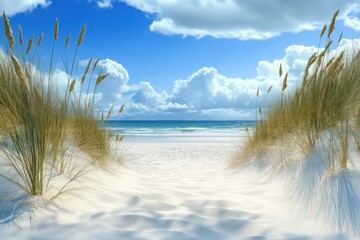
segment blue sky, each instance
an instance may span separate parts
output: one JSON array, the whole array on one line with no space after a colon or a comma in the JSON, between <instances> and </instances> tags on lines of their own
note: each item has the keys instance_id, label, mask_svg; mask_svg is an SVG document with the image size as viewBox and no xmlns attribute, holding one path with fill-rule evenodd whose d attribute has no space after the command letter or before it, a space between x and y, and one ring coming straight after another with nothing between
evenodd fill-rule
<instances>
[{"instance_id":1,"label":"blue sky","mask_svg":"<svg viewBox=\"0 0 360 240\"><path fill-rule=\"evenodd\" d=\"M111 74L99 90L98 98L98 106L106 111L112 105L119 106L125 102L127 110L122 114L116 114L113 118L143 119L254 119L257 104L265 102L267 88L273 84L275 93L280 87L281 81L277 76L278 69L280 62L289 73L290 86L298 82L307 59L318 47L319 33L324 23L329 22L334 12L339 8L341 9L334 36L338 36L340 31L344 31L344 40L340 43L340 47L350 46L359 37L360 23L358 16L360 9L360 0L311 0L298 1L276 0L241 1L231 0L149 0L145 1L135 0L6 0L0 2L0 11L6 11L16 34L19 23L22 27L26 41L34 33L37 38L42 31L45 35L43 46L37 52L45 63L48 59L52 44L53 24L56 18L59 20L60 37L56 44L56 73L59 78L65 78L61 59L64 55L64 41L69 32L72 38L67 54L73 52L76 39L83 24L87 24L86 35L78 54L80 77L88 58L100 59L102 70ZM257 99L255 95L259 86L262 95ZM6 49L3 34L1 34L1 46Z\"/></svg>"}]
</instances>

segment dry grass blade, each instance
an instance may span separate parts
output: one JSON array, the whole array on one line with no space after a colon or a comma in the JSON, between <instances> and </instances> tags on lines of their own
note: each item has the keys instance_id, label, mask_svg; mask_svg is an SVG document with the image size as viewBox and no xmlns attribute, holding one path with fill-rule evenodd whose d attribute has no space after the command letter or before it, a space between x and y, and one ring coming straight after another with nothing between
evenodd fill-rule
<instances>
[{"instance_id":1,"label":"dry grass blade","mask_svg":"<svg viewBox=\"0 0 360 240\"><path fill-rule=\"evenodd\" d=\"M318 66L320 66L322 62L322 60L325 55L328 51L330 47L333 42L334 41L329 41L325 48L320 54L318 58Z\"/></svg>"},{"instance_id":2,"label":"dry grass blade","mask_svg":"<svg viewBox=\"0 0 360 240\"><path fill-rule=\"evenodd\" d=\"M316 61L317 55L317 53L313 53L311 57L309 59L307 63L307 65L305 69L305 71L308 71L312 64Z\"/></svg>"},{"instance_id":3,"label":"dry grass blade","mask_svg":"<svg viewBox=\"0 0 360 240\"><path fill-rule=\"evenodd\" d=\"M329 76L334 76L332 75L336 73L335 72L339 69L339 67L341 64L343 60L345 52L345 50L343 50L340 54L335 60L334 63L330 66L329 71Z\"/></svg>"},{"instance_id":4,"label":"dry grass blade","mask_svg":"<svg viewBox=\"0 0 360 240\"><path fill-rule=\"evenodd\" d=\"M120 138L118 133L116 136L116 142L120 142L123 141L124 136L123 134Z\"/></svg>"},{"instance_id":5,"label":"dry grass blade","mask_svg":"<svg viewBox=\"0 0 360 240\"><path fill-rule=\"evenodd\" d=\"M258 87L256 94L257 98L259 95L259 91L260 91Z\"/></svg>"},{"instance_id":6,"label":"dry grass blade","mask_svg":"<svg viewBox=\"0 0 360 240\"><path fill-rule=\"evenodd\" d=\"M282 64L280 64L279 71L279 77L281 77L283 73L282 68Z\"/></svg>"},{"instance_id":7,"label":"dry grass blade","mask_svg":"<svg viewBox=\"0 0 360 240\"><path fill-rule=\"evenodd\" d=\"M34 89L36 97L37 100L40 105L43 101L43 98L41 93L39 89L37 89L39 88L35 86Z\"/></svg>"},{"instance_id":8,"label":"dry grass blade","mask_svg":"<svg viewBox=\"0 0 360 240\"><path fill-rule=\"evenodd\" d=\"M343 32L341 32L341 33L338 40L338 44L341 42L343 34Z\"/></svg>"},{"instance_id":9,"label":"dry grass blade","mask_svg":"<svg viewBox=\"0 0 360 240\"><path fill-rule=\"evenodd\" d=\"M309 70L312 65L316 60L317 56L317 53L313 53L309 59L308 60L307 65L304 71L304 79L302 85L302 87L305 87L306 84L309 71Z\"/></svg>"},{"instance_id":10,"label":"dry grass blade","mask_svg":"<svg viewBox=\"0 0 360 240\"><path fill-rule=\"evenodd\" d=\"M331 64L332 66L332 64L335 59L335 57L332 57L327 63L325 68L328 68Z\"/></svg>"},{"instance_id":11,"label":"dry grass blade","mask_svg":"<svg viewBox=\"0 0 360 240\"><path fill-rule=\"evenodd\" d=\"M268 89L267 92L267 94L270 92L273 86L272 84Z\"/></svg>"},{"instance_id":12,"label":"dry grass blade","mask_svg":"<svg viewBox=\"0 0 360 240\"><path fill-rule=\"evenodd\" d=\"M332 44L334 42L332 40L328 42L324 50L324 52L327 52Z\"/></svg>"}]
</instances>

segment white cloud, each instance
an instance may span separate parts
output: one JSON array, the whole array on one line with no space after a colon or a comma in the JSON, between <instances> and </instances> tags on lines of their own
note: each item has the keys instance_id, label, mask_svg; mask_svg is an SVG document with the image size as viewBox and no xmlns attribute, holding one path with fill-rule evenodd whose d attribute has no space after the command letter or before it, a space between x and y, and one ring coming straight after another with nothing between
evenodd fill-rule
<instances>
[{"instance_id":1,"label":"white cloud","mask_svg":"<svg viewBox=\"0 0 360 240\"><path fill-rule=\"evenodd\" d=\"M149 82L141 82L139 87L131 99L134 103L141 104L145 105L152 108L155 108L160 105L164 104L168 96L167 96L166 92L162 92L164 93L163 95L156 92Z\"/></svg>"},{"instance_id":2,"label":"white cloud","mask_svg":"<svg viewBox=\"0 0 360 240\"><path fill-rule=\"evenodd\" d=\"M360 31L360 20L358 16L357 16L360 12L360 3L355 3L345 12L344 23L344 25L352 28L358 31Z\"/></svg>"},{"instance_id":3,"label":"white cloud","mask_svg":"<svg viewBox=\"0 0 360 240\"><path fill-rule=\"evenodd\" d=\"M156 18L150 26L150 30L167 35L179 34L185 36L193 36L198 38L206 36L212 36L218 38L257 39L265 39L273 37L285 32L298 32L322 27L325 22L329 22L333 14L337 9L341 9L340 17L347 19L347 25L354 27L359 26L359 19L350 15L358 10L359 0L309 0L297 1L279 0L275 1L263 0L254 1L250 0L239 1L235 0L194 0L190 1L174 0L119 0L148 14L152 14Z\"/></svg>"},{"instance_id":4,"label":"white cloud","mask_svg":"<svg viewBox=\"0 0 360 240\"><path fill-rule=\"evenodd\" d=\"M99 61L97 66L102 70L104 74L109 72L109 76L99 85L98 92L103 92L103 101L106 103L114 103L119 102L120 92L121 94L122 90L127 88L127 84L129 77L127 70L120 64L112 60L108 59L104 59Z\"/></svg>"},{"instance_id":5,"label":"white cloud","mask_svg":"<svg viewBox=\"0 0 360 240\"><path fill-rule=\"evenodd\" d=\"M269 61L265 60L259 61L257 68L257 74L252 78L247 79L239 77L233 78L225 76L212 67L203 67L186 78L175 80L170 91L158 91L148 82L142 82L138 84L129 84L129 75L127 71L121 64L109 59L98 61L99 70L111 74L100 85L95 97L100 109L106 109L113 104L117 110L125 102L125 112L121 114L114 110L114 117L137 118L156 118L209 119L213 118L224 119L249 119L254 118L257 106L260 104L264 105L268 99L267 90L273 84L272 94L280 93L282 82L278 75L279 67L281 63L285 72L289 72L288 80L289 90L296 84L300 84L301 76L310 55L318 50L313 46L291 45L285 49L283 57ZM53 76L52 81L56 83L56 87L60 93L65 93L70 78L64 71L56 69ZM346 48L348 54L352 54L355 46L360 46L360 39L351 40L343 39L337 49L332 50L331 55L337 54ZM79 93L81 85L77 81L74 92ZM260 88L260 97L256 97L257 88Z\"/></svg>"},{"instance_id":6,"label":"white cloud","mask_svg":"<svg viewBox=\"0 0 360 240\"><path fill-rule=\"evenodd\" d=\"M221 74L215 68L209 67L203 67L185 79L181 79L174 81L173 88L169 93L165 91L157 92L149 82L142 82L138 85L127 85L128 74L114 74L120 71L111 71L112 67L121 65L108 59L102 66L107 66L107 70L117 77L117 81L125 76L126 81L122 81L120 93L121 97L115 105L120 105L124 101L127 107L125 113L121 115L115 113L115 117L123 116L128 117L173 117L192 118L208 118L212 115L218 118L228 119L235 118L253 118L258 104L265 97L265 93L257 99L256 94L258 88L260 88L262 93L266 92L270 85L273 85L273 91L279 90L281 86L281 81L278 76L278 70L281 62L285 71L289 71L289 85L293 84L294 79L298 79L304 68L308 58L317 49L314 47L307 47L296 45L287 47L283 58L270 61L260 61L257 68L257 76L251 79L231 78ZM102 101L105 107L114 102L110 102L106 96L114 95L119 92L118 87L112 87L103 90L103 97Z\"/></svg>"},{"instance_id":7,"label":"white cloud","mask_svg":"<svg viewBox=\"0 0 360 240\"><path fill-rule=\"evenodd\" d=\"M51 0L1 0L0 3L0 10L1 14L4 10L9 17L18 13L31 11L36 8L40 6L41 7L47 7L51 4Z\"/></svg>"},{"instance_id":8,"label":"white cloud","mask_svg":"<svg viewBox=\"0 0 360 240\"><path fill-rule=\"evenodd\" d=\"M225 108L240 108L244 109L249 108L254 108L255 98L255 94L257 90L259 82L251 79L244 80L239 78L229 78L218 73L215 68L204 67L193 74L186 80L178 80L174 82L173 94L172 98L174 102L187 105L191 108L198 110L202 109Z\"/></svg>"},{"instance_id":9,"label":"white cloud","mask_svg":"<svg viewBox=\"0 0 360 240\"><path fill-rule=\"evenodd\" d=\"M214 118L223 119L250 119L255 117L255 113L259 103L266 108L266 102L272 97L278 95L281 91L282 81L279 77L279 67L282 63L283 73L289 72L288 83L289 87L287 91L291 91L293 87L301 83L301 78L309 57L318 50L316 46L290 45L285 50L282 58L270 60L263 60L258 62L256 76L247 79L239 77L232 78L219 73L217 69L212 67L203 67L186 78L175 80L171 91L158 91L148 82L142 82L138 84L129 84L129 76L125 68L117 62L107 59L99 62L104 71L110 73L109 79L105 79L103 88L99 89L99 100L105 108L110 105L114 104L116 109L125 102L125 112L121 114L115 112L114 117L157 119L161 118L174 119L178 118L187 119L210 119ZM354 53L353 48L360 45L360 39L343 39L337 48L331 51L330 58L345 49L349 55ZM272 84L273 88L271 95L267 95L267 90ZM256 97L257 88L260 88L260 97Z\"/></svg>"},{"instance_id":10,"label":"white cloud","mask_svg":"<svg viewBox=\"0 0 360 240\"><path fill-rule=\"evenodd\" d=\"M102 9L111 8L112 8L113 4L112 6L111 0L99 0L97 1L96 2L97 6Z\"/></svg>"}]
</instances>

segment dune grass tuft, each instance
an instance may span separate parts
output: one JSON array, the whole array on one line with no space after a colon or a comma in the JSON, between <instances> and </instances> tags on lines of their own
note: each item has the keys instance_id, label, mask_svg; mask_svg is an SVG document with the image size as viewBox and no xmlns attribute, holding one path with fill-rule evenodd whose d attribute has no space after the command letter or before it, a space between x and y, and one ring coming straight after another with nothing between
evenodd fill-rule
<instances>
[{"instance_id":1,"label":"dune grass tuft","mask_svg":"<svg viewBox=\"0 0 360 240\"><path fill-rule=\"evenodd\" d=\"M358 48L354 46L351 54L346 54L345 50L339 51L334 54L330 50L333 43L331 39L332 34L335 27L335 22L339 11L336 11L328 28L324 25L320 35L320 41L327 29L327 40L323 49L319 48L309 59L303 75L302 81L294 91L287 90L287 74L283 76L281 64L279 70L279 75L282 79L283 84L281 93L277 100L270 102L265 116L262 110L261 121L257 122L253 134L247 142L237 160L239 162L245 161L249 158L249 154L260 153L276 143L286 140L286 141L295 143L298 147L305 155L311 152L314 148L317 141L322 133L329 129L334 129L337 134L337 138L340 142L339 147L340 154L336 157L339 168L346 168L348 164L348 152L350 141L354 139L359 143L360 80L360 52Z\"/></svg>"},{"instance_id":2,"label":"dune grass tuft","mask_svg":"<svg viewBox=\"0 0 360 240\"><path fill-rule=\"evenodd\" d=\"M82 88L86 81L91 62L90 61L81 79L81 90L79 94L76 90L77 76L72 75L77 65L76 55L85 35L86 25L81 29L77 42L73 60L70 65L65 60L64 67L68 75L68 84L66 94L56 91L56 80L53 73L53 63L55 44L59 37L59 21L55 19L52 47L48 73L43 73L30 56L35 35L30 36L24 55L19 54L22 58L17 56L13 49L16 44L12 32L10 23L4 12L3 15L5 33L8 39L9 53L0 52L0 151L7 160L6 173L0 176L17 185L30 195L44 196L50 187L49 183L53 172L64 174L68 166L66 155L68 145L71 140L82 150L86 152L96 161L104 164L109 152L110 140L110 133L106 132L99 123L97 114L95 112L95 97L98 85L106 78L108 74L96 73L96 65L98 61L93 66L91 75L88 81L88 89L85 96L81 95ZM70 178L70 182L80 176L85 169L81 168ZM93 93L89 91L93 75L97 77ZM44 35L40 34L36 45L40 48L44 39ZM23 45L22 29L19 25L19 44ZM65 41L65 50L70 42L70 34ZM110 111L108 117L112 116Z\"/></svg>"}]
</instances>

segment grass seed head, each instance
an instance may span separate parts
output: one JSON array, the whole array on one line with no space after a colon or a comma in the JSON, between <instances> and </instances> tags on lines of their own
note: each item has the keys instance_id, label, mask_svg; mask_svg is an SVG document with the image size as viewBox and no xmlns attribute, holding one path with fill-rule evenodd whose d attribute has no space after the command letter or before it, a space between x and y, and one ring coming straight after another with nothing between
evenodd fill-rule
<instances>
[{"instance_id":1,"label":"grass seed head","mask_svg":"<svg viewBox=\"0 0 360 240\"><path fill-rule=\"evenodd\" d=\"M109 119L111 116L113 108L113 106L112 106L109 111L107 115L107 119Z\"/></svg>"},{"instance_id":2,"label":"grass seed head","mask_svg":"<svg viewBox=\"0 0 360 240\"><path fill-rule=\"evenodd\" d=\"M321 39L322 37L325 32L327 28L327 24L324 24L324 25L321 32L320 37Z\"/></svg>"},{"instance_id":3,"label":"grass seed head","mask_svg":"<svg viewBox=\"0 0 360 240\"><path fill-rule=\"evenodd\" d=\"M69 33L65 41L65 50L67 48L70 38L70 34Z\"/></svg>"},{"instance_id":4,"label":"grass seed head","mask_svg":"<svg viewBox=\"0 0 360 240\"><path fill-rule=\"evenodd\" d=\"M77 46L78 48L81 44L86 30L86 24L84 24L79 35L77 42Z\"/></svg>"},{"instance_id":5,"label":"grass seed head","mask_svg":"<svg viewBox=\"0 0 360 240\"><path fill-rule=\"evenodd\" d=\"M58 19L55 20L54 31L54 40L57 40L58 38Z\"/></svg>"},{"instance_id":6,"label":"grass seed head","mask_svg":"<svg viewBox=\"0 0 360 240\"><path fill-rule=\"evenodd\" d=\"M119 111L121 114L124 110L124 108L125 104L123 103L120 108Z\"/></svg>"},{"instance_id":7,"label":"grass seed head","mask_svg":"<svg viewBox=\"0 0 360 240\"><path fill-rule=\"evenodd\" d=\"M85 80L87 74L89 70L91 63L93 59L93 58L92 56L89 60L83 75L81 80L81 84L83 84Z\"/></svg>"},{"instance_id":8,"label":"grass seed head","mask_svg":"<svg viewBox=\"0 0 360 240\"><path fill-rule=\"evenodd\" d=\"M98 63L99 63L100 59L97 59L94 64L92 71L94 72L96 68Z\"/></svg>"},{"instance_id":9,"label":"grass seed head","mask_svg":"<svg viewBox=\"0 0 360 240\"><path fill-rule=\"evenodd\" d=\"M328 36L329 40L332 33L335 28L335 25L336 19L339 13L340 9L338 9L334 14L331 21L328 31Z\"/></svg>"},{"instance_id":10,"label":"grass seed head","mask_svg":"<svg viewBox=\"0 0 360 240\"><path fill-rule=\"evenodd\" d=\"M105 74L101 74L101 72L97 78L96 83L96 85L99 85L105 78L109 76L109 73Z\"/></svg>"},{"instance_id":11,"label":"grass seed head","mask_svg":"<svg viewBox=\"0 0 360 240\"><path fill-rule=\"evenodd\" d=\"M28 54L30 52L32 45L34 37L34 33L30 38L28 42L27 49L26 50L26 54Z\"/></svg>"},{"instance_id":12,"label":"grass seed head","mask_svg":"<svg viewBox=\"0 0 360 240\"><path fill-rule=\"evenodd\" d=\"M18 76L19 77L22 84L25 88L28 92L29 91L29 87L26 81L25 76L23 72L20 64L16 57L15 57L13 53L11 53L11 57L13 64L15 68L15 71Z\"/></svg>"},{"instance_id":13,"label":"grass seed head","mask_svg":"<svg viewBox=\"0 0 360 240\"><path fill-rule=\"evenodd\" d=\"M283 81L282 91L284 91L287 87L287 85L288 73L286 73L286 74Z\"/></svg>"},{"instance_id":14,"label":"grass seed head","mask_svg":"<svg viewBox=\"0 0 360 240\"><path fill-rule=\"evenodd\" d=\"M23 37L21 25L18 26L19 40L20 44L23 45Z\"/></svg>"},{"instance_id":15,"label":"grass seed head","mask_svg":"<svg viewBox=\"0 0 360 240\"><path fill-rule=\"evenodd\" d=\"M45 34L41 33L38 40L37 46L40 47L43 39L44 35Z\"/></svg>"},{"instance_id":16,"label":"grass seed head","mask_svg":"<svg viewBox=\"0 0 360 240\"><path fill-rule=\"evenodd\" d=\"M5 32L6 37L8 38L9 46L10 44L10 49L13 49L13 44L14 46L15 42L13 35L13 32L11 28L11 26L7 17L4 11L3 12L3 17Z\"/></svg>"},{"instance_id":17,"label":"grass seed head","mask_svg":"<svg viewBox=\"0 0 360 240\"><path fill-rule=\"evenodd\" d=\"M72 92L74 89L76 81L76 79L73 79L73 80L70 85L69 92Z\"/></svg>"}]
</instances>

